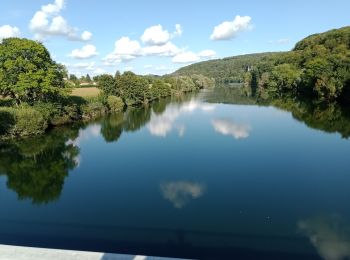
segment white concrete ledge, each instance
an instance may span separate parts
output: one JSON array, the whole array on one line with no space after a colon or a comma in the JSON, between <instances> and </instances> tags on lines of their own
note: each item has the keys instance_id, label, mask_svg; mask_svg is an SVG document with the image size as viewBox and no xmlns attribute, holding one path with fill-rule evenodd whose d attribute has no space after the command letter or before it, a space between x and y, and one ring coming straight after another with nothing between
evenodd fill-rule
<instances>
[{"instance_id":1,"label":"white concrete ledge","mask_svg":"<svg viewBox=\"0 0 350 260\"><path fill-rule=\"evenodd\" d=\"M0 260L53 260L51 259L60 260L167 260L173 259L171 258L154 257L137 255L129 255L115 254L95 252L64 250L37 248L4 245L0 245Z\"/></svg>"}]
</instances>

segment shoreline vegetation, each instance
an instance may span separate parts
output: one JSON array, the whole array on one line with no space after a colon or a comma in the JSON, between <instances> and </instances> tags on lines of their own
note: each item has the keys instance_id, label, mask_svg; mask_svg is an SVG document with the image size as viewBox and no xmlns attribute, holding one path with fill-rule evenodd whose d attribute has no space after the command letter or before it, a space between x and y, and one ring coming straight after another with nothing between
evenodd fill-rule
<instances>
[{"instance_id":1,"label":"shoreline vegetation","mask_svg":"<svg viewBox=\"0 0 350 260\"><path fill-rule=\"evenodd\" d=\"M56 126L72 123L78 121L88 121L109 113L123 111L126 107L135 108L145 106L156 100L173 95L178 96L184 93L214 86L214 80L201 75L181 76L140 76L130 72L121 73L116 72L115 76L105 74L94 77L93 82L88 75L84 78L91 84L79 84L78 80L73 74L68 78L68 73L64 66L53 61L48 51L41 43L27 39L9 38L3 40L0 46L0 139L7 139L44 134L47 130ZM86 88L74 88L81 85Z\"/></svg>"},{"instance_id":2,"label":"shoreline vegetation","mask_svg":"<svg viewBox=\"0 0 350 260\"><path fill-rule=\"evenodd\" d=\"M312 102L329 103L336 102L344 104L349 104L350 98L350 26L309 36L297 43L292 51L286 52L264 53L243 55L216 60L202 62L184 67L175 72L173 75L190 75L198 73L211 78L215 79L217 83L239 83L243 85L247 96L256 97L265 100L272 100L276 98L287 97L299 98L303 99L308 98Z\"/></svg>"},{"instance_id":3,"label":"shoreline vegetation","mask_svg":"<svg viewBox=\"0 0 350 260\"><path fill-rule=\"evenodd\" d=\"M92 79L87 75L79 80L75 75L69 75L65 67L53 61L48 51L41 43L25 39L14 38L4 39L0 46L0 139L7 139L42 134L49 128L79 121L88 121L109 113L122 111L126 109L147 106L156 100L170 96L178 96L184 93L225 84L241 88L243 95L254 98L259 104L269 104L286 109L296 107L300 100L312 105L327 107L349 106L350 96L350 27L344 27L323 33L312 35L298 42L293 50L286 52L252 54L202 62L184 67L170 75L160 76L151 75L140 76L128 71L122 74L117 71L114 76L105 74L96 76ZM347 131L343 136L349 137Z\"/></svg>"}]
</instances>

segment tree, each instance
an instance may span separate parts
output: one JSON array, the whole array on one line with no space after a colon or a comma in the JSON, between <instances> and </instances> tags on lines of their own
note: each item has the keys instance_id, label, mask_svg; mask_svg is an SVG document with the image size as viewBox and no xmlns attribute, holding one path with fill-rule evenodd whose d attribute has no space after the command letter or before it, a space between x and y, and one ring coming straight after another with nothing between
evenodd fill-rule
<instances>
[{"instance_id":1,"label":"tree","mask_svg":"<svg viewBox=\"0 0 350 260\"><path fill-rule=\"evenodd\" d=\"M69 80L73 82L75 86L79 86L80 82L79 84L79 80L76 75L72 74L70 74L69 79Z\"/></svg>"},{"instance_id":2,"label":"tree","mask_svg":"<svg viewBox=\"0 0 350 260\"><path fill-rule=\"evenodd\" d=\"M125 72L125 73L116 79L116 86L117 88L119 93L124 100L127 105L135 105L144 103L148 103L150 95L149 88L150 87L148 82L144 77L140 76L137 75L132 72Z\"/></svg>"},{"instance_id":3,"label":"tree","mask_svg":"<svg viewBox=\"0 0 350 260\"><path fill-rule=\"evenodd\" d=\"M13 38L7 38L9 39L4 39L0 45L0 94L4 96L8 96L12 98L19 104L22 102L27 102L31 104L38 101L50 101L65 93L65 87L63 79L65 72L64 68L52 60L48 51L43 44L35 41L25 39Z\"/></svg>"},{"instance_id":4,"label":"tree","mask_svg":"<svg viewBox=\"0 0 350 260\"><path fill-rule=\"evenodd\" d=\"M86 79L87 84L88 83L91 83L92 82L91 78L89 74L87 74L85 79Z\"/></svg>"},{"instance_id":5,"label":"tree","mask_svg":"<svg viewBox=\"0 0 350 260\"><path fill-rule=\"evenodd\" d=\"M117 95L117 90L115 85L115 81L112 75L107 74L103 74L98 77L98 82L99 88L103 91L106 96L113 95Z\"/></svg>"}]
</instances>

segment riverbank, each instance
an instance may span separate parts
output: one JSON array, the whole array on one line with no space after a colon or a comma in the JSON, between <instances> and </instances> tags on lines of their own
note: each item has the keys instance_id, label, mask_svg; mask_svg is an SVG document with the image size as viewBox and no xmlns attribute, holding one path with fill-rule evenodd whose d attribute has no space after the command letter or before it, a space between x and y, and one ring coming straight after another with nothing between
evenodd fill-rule
<instances>
[{"instance_id":1,"label":"riverbank","mask_svg":"<svg viewBox=\"0 0 350 260\"><path fill-rule=\"evenodd\" d=\"M61 96L53 102L36 102L32 104L24 103L17 105L10 99L3 99L0 105L0 139L6 139L21 138L44 134L46 131L55 127L81 121L86 122L110 113L123 111L128 107L139 107L146 106L153 101L170 96L177 96L204 88L213 86L214 82L209 79L200 76L190 77L186 76L163 78L156 78L144 76L139 76L130 72L127 72L117 78L108 75L109 80L108 84L102 80L99 88L89 89L87 91L82 88L73 89L71 95ZM117 87L115 81L119 81Z\"/></svg>"}]
</instances>

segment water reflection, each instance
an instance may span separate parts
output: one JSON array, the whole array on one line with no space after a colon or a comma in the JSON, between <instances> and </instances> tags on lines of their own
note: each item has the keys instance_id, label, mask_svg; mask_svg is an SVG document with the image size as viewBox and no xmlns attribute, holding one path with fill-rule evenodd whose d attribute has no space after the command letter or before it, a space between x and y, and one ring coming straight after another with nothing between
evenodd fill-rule
<instances>
[{"instance_id":1,"label":"water reflection","mask_svg":"<svg viewBox=\"0 0 350 260\"><path fill-rule=\"evenodd\" d=\"M191 201L191 200L200 198L204 194L205 190L205 185L200 183L195 182L181 181L176 181L174 182L165 182L160 184L160 188L164 198L165 199L171 202L175 208L180 209L182 208Z\"/></svg>"},{"instance_id":2,"label":"water reflection","mask_svg":"<svg viewBox=\"0 0 350 260\"><path fill-rule=\"evenodd\" d=\"M47 203L58 199L69 171L77 166L78 162L79 148L72 143L66 142L70 139L76 139L79 130L73 127L70 129L57 129L49 134L44 136L19 141L15 141L0 145L0 175L5 175L7 178L7 187L16 192L20 200L27 199L31 200L35 204Z\"/></svg>"},{"instance_id":3,"label":"water reflection","mask_svg":"<svg viewBox=\"0 0 350 260\"><path fill-rule=\"evenodd\" d=\"M330 216L319 216L299 221L298 225L298 229L310 239L310 241L317 251L321 257L327 260L335 260L350 259L350 225L346 223L339 215L332 215Z\"/></svg>"},{"instance_id":4,"label":"water reflection","mask_svg":"<svg viewBox=\"0 0 350 260\"><path fill-rule=\"evenodd\" d=\"M223 135L228 135L233 137L236 139L243 139L249 137L250 131L251 131L251 127L250 126L246 124L238 123L235 122L231 119L224 118L220 119L214 119L212 120L212 124L216 132L217 132Z\"/></svg>"},{"instance_id":5,"label":"water reflection","mask_svg":"<svg viewBox=\"0 0 350 260\"><path fill-rule=\"evenodd\" d=\"M153 113L151 117L150 123L148 125L148 129L151 135L159 137L165 137L174 129L178 131L179 136L183 136L185 132L185 125L183 124L176 123L176 121L181 115L185 113L189 113L193 112L197 110L208 112L215 110L215 106L210 104L206 104L196 99L193 99L188 102L186 102L180 105L175 104L171 104L166 108L164 112L160 114L158 113Z\"/></svg>"},{"instance_id":6,"label":"water reflection","mask_svg":"<svg viewBox=\"0 0 350 260\"><path fill-rule=\"evenodd\" d=\"M311 100L300 100L290 97L286 97L278 99L268 100L263 100L256 97L249 97L245 95L242 88L232 87L218 87L210 91L202 92L202 99L207 102L216 104L221 103L228 104L245 105L268 106L273 106L292 113L293 118L301 122L305 123L308 127L320 130L329 133L339 133L344 138L348 139L350 136L350 109L349 105L341 104L335 102L333 103L321 104Z\"/></svg>"}]
</instances>

